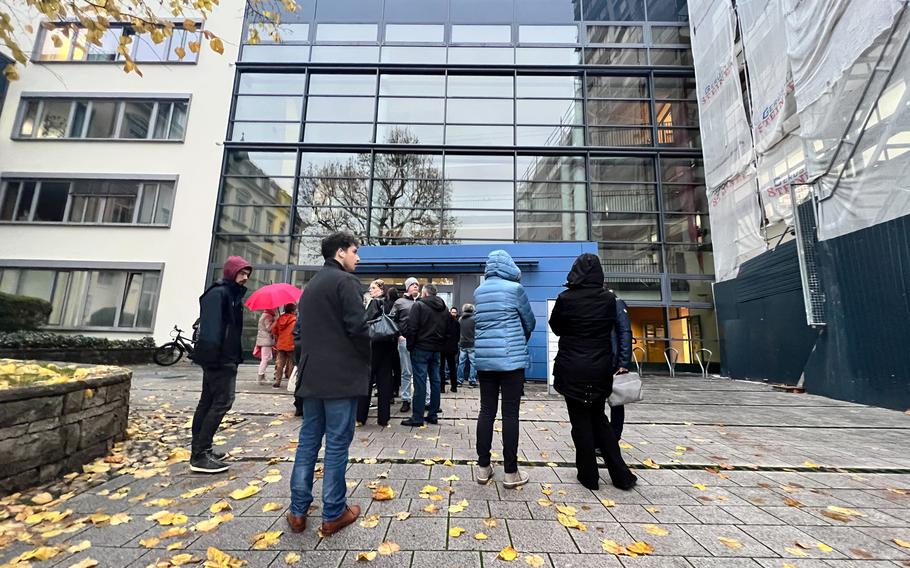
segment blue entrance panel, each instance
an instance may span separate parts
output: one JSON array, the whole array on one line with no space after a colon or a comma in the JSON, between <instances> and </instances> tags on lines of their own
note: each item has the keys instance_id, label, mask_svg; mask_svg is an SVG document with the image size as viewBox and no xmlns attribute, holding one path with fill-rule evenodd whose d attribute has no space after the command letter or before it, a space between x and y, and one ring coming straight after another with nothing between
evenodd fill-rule
<instances>
[{"instance_id":1,"label":"blue entrance panel","mask_svg":"<svg viewBox=\"0 0 910 568\"><path fill-rule=\"evenodd\" d=\"M563 289L567 274L577 256L583 253L597 254L597 245L593 242L566 243L475 244L465 245L389 246L365 246L360 249L361 262L357 272L374 274L391 273L418 277L436 274L483 274L488 253L499 249L507 251L522 271L522 283L530 300L536 319L536 326L529 343L531 358L531 365L526 374L527 379L545 381L547 377L547 300L554 299Z\"/></svg>"}]
</instances>

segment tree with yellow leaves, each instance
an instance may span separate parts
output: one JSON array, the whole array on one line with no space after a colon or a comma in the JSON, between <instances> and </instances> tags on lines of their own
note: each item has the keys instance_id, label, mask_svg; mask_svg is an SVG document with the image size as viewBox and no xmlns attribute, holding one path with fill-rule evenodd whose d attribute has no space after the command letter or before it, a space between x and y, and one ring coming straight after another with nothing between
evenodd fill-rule
<instances>
[{"instance_id":1,"label":"tree with yellow leaves","mask_svg":"<svg viewBox=\"0 0 910 568\"><path fill-rule=\"evenodd\" d=\"M13 62L4 68L3 73L10 81L19 79L18 66L27 66L30 57L19 43L26 34L31 35L35 30L30 22L41 19L41 26L48 30L75 32L79 28L86 43L101 47L106 33L114 25L128 25L138 34L144 34L155 44L161 44L181 29L196 34L199 20L205 21L218 6L220 0L0 0L0 48L11 55ZM256 23L250 30L248 41L255 44L265 29L274 41L280 41L281 13L295 12L297 8L296 0L246 0L247 11ZM172 49L179 60L185 58L187 49L197 54L206 42L211 50L220 54L224 49L223 41L214 31L206 29L198 39ZM118 55L124 63L123 72L143 75L131 55L132 34L119 36ZM63 38L57 34L50 36L56 48L62 45Z\"/></svg>"}]
</instances>

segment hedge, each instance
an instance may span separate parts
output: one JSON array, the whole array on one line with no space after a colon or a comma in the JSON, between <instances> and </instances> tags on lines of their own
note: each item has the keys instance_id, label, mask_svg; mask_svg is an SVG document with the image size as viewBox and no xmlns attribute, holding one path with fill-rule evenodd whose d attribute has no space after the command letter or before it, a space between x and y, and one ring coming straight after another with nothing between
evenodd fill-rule
<instances>
[{"instance_id":1,"label":"hedge","mask_svg":"<svg viewBox=\"0 0 910 568\"><path fill-rule=\"evenodd\" d=\"M30 331L18 331L16 332L0 333L0 348L7 349L59 349L63 350L74 349L97 350L134 350L155 349L155 344L152 337L144 337L139 339L117 340L79 335L67 335L48 332Z\"/></svg>"},{"instance_id":2,"label":"hedge","mask_svg":"<svg viewBox=\"0 0 910 568\"><path fill-rule=\"evenodd\" d=\"M52 310L52 305L45 300L31 297L0 293L0 332L6 332L22 330L34 330L47 323Z\"/></svg>"}]
</instances>

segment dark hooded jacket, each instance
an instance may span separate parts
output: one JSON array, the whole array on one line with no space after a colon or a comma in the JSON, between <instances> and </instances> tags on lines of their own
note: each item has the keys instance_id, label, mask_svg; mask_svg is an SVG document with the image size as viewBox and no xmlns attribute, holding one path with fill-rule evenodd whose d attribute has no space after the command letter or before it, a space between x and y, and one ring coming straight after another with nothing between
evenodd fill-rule
<instances>
[{"instance_id":1,"label":"dark hooded jacket","mask_svg":"<svg viewBox=\"0 0 910 568\"><path fill-rule=\"evenodd\" d=\"M235 365L243 362L243 351L241 343L243 316L243 298L247 291L246 287L238 285L235 281L236 275L242 270L251 266L240 257L230 257L225 264L223 272L224 278L211 284L199 299L200 309L198 336L192 357L193 361L202 367L217 367L225 365Z\"/></svg>"},{"instance_id":2,"label":"dark hooded jacket","mask_svg":"<svg viewBox=\"0 0 910 568\"><path fill-rule=\"evenodd\" d=\"M554 388L566 397L588 402L611 394L613 373L615 369L611 337L615 323L616 313L616 299L613 293L603 287L604 277L599 258L594 254L586 253L578 257L567 277L566 290L558 296L549 321L550 327L559 338L559 348L554 364Z\"/></svg>"},{"instance_id":3,"label":"dark hooded jacket","mask_svg":"<svg viewBox=\"0 0 910 568\"><path fill-rule=\"evenodd\" d=\"M413 303L408 316L405 334L408 351L419 349L434 352L444 352L449 331L449 323L452 319L444 301L437 296L428 296L419 299Z\"/></svg>"}]
</instances>

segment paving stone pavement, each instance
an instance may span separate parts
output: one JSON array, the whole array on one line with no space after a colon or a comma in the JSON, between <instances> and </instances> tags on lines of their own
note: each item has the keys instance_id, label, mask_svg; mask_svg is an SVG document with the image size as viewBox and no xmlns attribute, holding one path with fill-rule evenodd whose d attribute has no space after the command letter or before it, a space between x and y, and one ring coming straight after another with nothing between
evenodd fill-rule
<instances>
[{"instance_id":1,"label":"paving stone pavement","mask_svg":"<svg viewBox=\"0 0 910 568\"><path fill-rule=\"evenodd\" d=\"M185 462L169 466L166 481L122 475L72 498L65 505L80 514L128 512L133 521L114 527L91 527L62 538L65 544L90 539L92 548L33 565L66 567L91 556L102 566L145 567L187 551L202 560L211 545L256 566L285 566L288 552L300 554L299 567L332 567L362 565L419 568L524 566L579 567L743 568L910 567L910 416L894 411L856 405L812 395L783 393L759 383L695 377L645 378L645 401L627 408L623 455L640 479L637 488L626 493L613 488L604 468L600 491L589 491L576 482L570 429L562 397L547 394L544 386L528 383L521 411L520 457L532 480L520 490L507 490L498 482L478 486L472 472L479 391L467 388L444 395L440 424L415 430L397 424L381 430L374 418L355 432L347 478L350 502L361 505L365 515L379 515L374 527L355 524L329 539L318 537L320 482L308 529L299 536L288 532L283 516L290 502L289 480L299 427L287 391L256 384L254 367L243 366L239 375L236 405L215 443L234 457L230 474L210 477L190 473ZM149 417L186 424L198 399L201 372L189 365L171 368L145 367L135 369L130 409L134 419ZM163 528L144 517L163 508L188 515L187 527L212 517L208 507L224 498L232 504L234 518L210 533L189 532L146 549L138 541L159 535ZM227 494L278 469L282 477L249 499L231 500ZM604 552L604 540L626 546L645 541L654 551L635 557ZM368 562L358 561L358 553L374 551L386 540L398 544L401 550ZM264 550L253 550L252 535L265 531L284 531L277 543ZM373 501L371 486L378 482L396 491L391 501ZM29 548L14 542L0 551L0 564ZM556 508L571 512L585 530L565 527ZM145 501L110 500L108 493L125 488ZM188 499L179 495L219 480L227 483ZM512 564L497 557L507 545L519 552ZM148 506L157 498L176 500L167 507ZM427 498L426 485L437 487L435 502ZM494 458L501 454L501 440L494 440ZM164 550L178 540L185 550ZM278 510L263 512L265 503L276 503ZM447 509L465 500L462 511ZM187 443L188 430L174 444ZM395 518L401 512L411 513L405 521ZM454 528L465 529L457 538L449 530Z\"/></svg>"}]
</instances>

